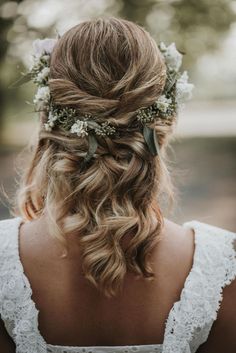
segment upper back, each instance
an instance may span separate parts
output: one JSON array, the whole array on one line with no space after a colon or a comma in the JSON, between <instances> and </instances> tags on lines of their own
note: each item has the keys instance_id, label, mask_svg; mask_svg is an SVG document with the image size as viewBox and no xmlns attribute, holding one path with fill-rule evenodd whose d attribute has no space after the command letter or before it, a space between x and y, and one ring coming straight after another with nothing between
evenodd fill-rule
<instances>
[{"instance_id":1,"label":"upper back","mask_svg":"<svg viewBox=\"0 0 236 353\"><path fill-rule=\"evenodd\" d=\"M40 323L40 329L47 342L65 345L114 345L162 343L164 335L164 324L173 303L179 299L180 293L192 265L194 246L193 234L191 229L185 229L170 222L166 221L162 236L163 238L151 255L151 259L156 277L153 282L142 279L136 279L132 273L127 273L121 294L113 298L107 298L86 280L82 274L81 258L79 246L74 238L68 239L69 253L68 258L60 258L62 248L59 242L48 235L46 222L42 220L23 225L20 230L20 253L25 272L30 281L33 292L33 297L41 314Z\"/></svg>"},{"instance_id":2,"label":"upper back","mask_svg":"<svg viewBox=\"0 0 236 353\"><path fill-rule=\"evenodd\" d=\"M194 325L200 325L202 319L206 320L206 337L201 336L202 343L206 339L215 317L220 297L221 288L230 283L236 274L236 265L233 256L232 239L235 239L236 234L195 222L190 223L191 227L181 227L166 221L163 238L151 255L156 277L154 282L147 282L141 279L136 280L131 273L126 275L122 294L116 298L108 299L103 296L83 278L81 270L81 261L79 249L75 244L75 239L70 239L69 243L70 249L68 258L64 259L60 258L61 249L57 242L48 236L46 229L46 224L37 222L23 225L20 230L20 256L26 276L22 277L21 268L14 266L8 280L18 277L15 296L25 296L24 289L21 285L21 280L26 281L28 277L33 293L33 299L39 312L39 326L42 336L41 343L82 346L158 344L163 342L162 351L167 352L177 345L180 353L183 346L189 343L192 348L191 353L199 343L199 337L196 335L196 344L192 338ZM13 236L6 234L14 231L14 221L16 228L16 221L11 220L0 223L1 235L5 239L1 250L4 257L11 257L16 250ZM177 318L182 319L182 324L187 323L190 327L183 332L183 327L176 325ZM3 312L2 316L6 324L9 314ZM214 275L214 266L220 270L218 276ZM2 260L0 272L5 268ZM34 313L33 301L30 301L31 308ZM195 235L194 239L191 228L194 228ZM195 264L192 269L193 261L193 251ZM208 265L208 270L204 269L204 265ZM182 346L178 341L181 336ZM219 236L213 238L213 233ZM8 330L12 331L9 323Z\"/></svg>"}]
</instances>

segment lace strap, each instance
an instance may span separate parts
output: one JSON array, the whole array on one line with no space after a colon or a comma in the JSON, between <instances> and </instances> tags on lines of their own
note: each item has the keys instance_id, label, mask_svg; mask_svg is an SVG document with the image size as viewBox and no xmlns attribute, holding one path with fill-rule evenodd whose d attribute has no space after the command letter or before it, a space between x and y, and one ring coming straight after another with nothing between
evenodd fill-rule
<instances>
[{"instance_id":1,"label":"lace strap","mask_svg":"<svg viewBox=\"0 0 236 353\"><path fill-rule=\"evenodd\" d=\"M24 273L23 267L19 257L18 240L18 231L22 220L19 216L15 218L0 221L0 314L2 319L9 334L16 344L16 353L46 353L46 344L38 330L38 312L32 299L32 291L28 280Z\"/></svg>"},{"instance_id":2,"label":"lace strap","mask_svg":"<svg viewBox=\"0 0 236 353\"><path fill-rule=\"evenodd\" d=\"M187 277L184 287L181 293L180 300L174 304L167 320L164 340L163 345L163 353L191 353L196 352L197 348L207 340L210 331L213 323L216 320L218 311L223 298L222 293L224 287L232 282L236 276L236 253L234 247L236 238L236 234L207 224L196 221L192 221L184 224L185 227L189 227L195 231L195 249L192 269Z\"/></svg>"}]
</instances>

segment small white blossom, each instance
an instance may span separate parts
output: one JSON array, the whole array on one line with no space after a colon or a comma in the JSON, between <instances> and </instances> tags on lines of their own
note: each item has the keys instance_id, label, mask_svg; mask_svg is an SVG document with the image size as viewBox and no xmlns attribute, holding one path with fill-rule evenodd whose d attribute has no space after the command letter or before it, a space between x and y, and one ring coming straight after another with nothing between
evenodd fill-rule
<instances>
[{"instance_id":1,"label":"small white blossom","mask_svg":"<svg viewBox=\"0 0 236 353\"><path fill-rule=\"evenodd\" d=\"M36 57L40 57L45 54L51 54L55 45L57 41L56 39L46 38L44 39L37 39L33 42L34 56Z\"/></svg>"},{"instance_id":2,"label":"small white blossom","mask_svg":"<svg viewBox=\"0 0 236 353\"><path fill-rule=\"evenodd\" d=\"M192 96L192 91L195 85L188 83L188 76L187 71L184 71L180 78L177 80L176 85L176 99L177 103L181 105L182 104L186 101L190 99Z\"/></svg>"},{"instance_id":3,"label":"small white blossom","mask_svg":"<svg viewBox=\"0 0 236 353\"><path fill-rule=\"evenodd\" d=\"M39 56L34 54L34 55L31 56L31 62L29 66L29 71L33 71L37 73L38 72L42 71L45 68L49 68L50 62L50 54L46 54Z\"/></svg>"},{"instance_id":4,"label":"small white blossom","mask_svg":"<svg viewBox=\"0 0 236 353\"><path fill-rule=\"evenodd\" d=\"M55 115L50 111L49 114L48 119L48 123L51 128L55 126L54 122L57 120L57 116Z\"/></svg>"},{"instance_id":5,"label":"small white blossom","mask_svg":"<svg viewBox=\"0 0 236 353\"><path fill-rule=\"evenodd\" d=\"M48 86L42 86L44 87L39 87L36 94L34 99L33 102L36 106L36 108L40 109L44 106L47 105L50 99L50 90Z\"/></svg>"},{"instance_id":6,"label":"small white blossom","mask_svg":"<svg viewBox=\"0 0 236 353\"><path fill-rule=\"evenodd\" d=\"M165 95L161 95L156 102L156 104L159 110L163 112L163 113L167 113L166 112L169 106L172 102L171 98L167 98Z\"/></svg>"},{"instance_id":7,"label":"small white blossom","mask_svg":"<svg viewBox=\"0 0 236 353\"><path fill-rule=\"evenodd\" d=\"M163 48L163 53L167 66L173 70L178 71L181 66L182 62L182 54L177 51L176 46L174 42L167 47L166 46L164 50ZM163 45L162 46L164 49Z\"/></svg>"},{"instance_id":8,"label":"small white blossom","mask_svg":"<svg viewBox=\"0 0 236 353\"><path fill-rule=\"evenodd\" d=\"M45 86L41 87L39 87L36 94L34 98L34 102L36 105L41 102L43 102L47 103L49 101L50 97L50 91L49 87Z\"/></svg>"},{"instance_id":9,"label":"small white blossom","mask_svg":"<svg viewBox=\"0 0 236 353\"><path fill-rule=\"evenodd\" d=\"M49 114L48 120L51 121L56 121L57 120L57 116L55 113L54 115L52 111L50 111Z\"/></svg>"},{"instance_id":10,"label":"small white blossom","mask_svg":"<svg viewBox=\"0 0 236 353\"><path fill-rule=\"evenodd\" d=\"M162 41L159 45L160 50L162 51L166 51L167 47L166 46Z\"/></svg>"},{"instance_id":11,"label":"small white blossom","mask_svg":"<svg viewBox=\"0 0 236 353\"><path fill-rule=\"evenodd\" d=\"M42 85L43 82L48 80L48 77L50 70L48 67L44 67L38 74L36 78L36 81L37 83L41 83Z\"/></svg>"},{"instance_id":12,"label":"small white blossom","mask_svg":"<svg viewBox=\"0 0 236 353\"><path fill-rule=\"evenodd\" d=\"M44 126L45 130L51 132L52 128L50 127L48 123L44 123Z\"/></svg>"},{"instance_id":13,"label":"small white blossom","mask_svg":"<svg viewBox=\"0 0 236 353\"><path fill-rule=\"evenodd\" d=\"M88 125L87 122L79 120L77 120L71 127L70 132L72 133L76 133L79 137L83 137L87 135L88 135L87 128Z\"/></svg>"},{"instance_id":14,"label":"small white blossom","mask_svg":"<svg viewBox=\"0 0 236 353\"><path fill-rule=\"evenodd\" d=\"M47 123L44 124L45 130L47 131L51 131L54 126L55 126L55 121L57 120L57 116L55 113L54 115L52 111L50 111L48 117Z\"/></svg>"},{"instance_id":15,"label":"small white blossom","mask_svg":"<svg viewBox=\"0 0 236 353\"><path fill-rule=\"evenodd\" d=\"M37 71L42 70L42 62L44 66L45 67L49 67L50 59L50 55L48 54L44 54L46 55L38 56L33 55L31 58L31 64L29 68L29 71L33 71L31 70Z\"/></svg>"},{"instance_id":16,"label":"small white blossom","mask_svg":"<svg viewBox=\"0 0 236 353\"><path fill-rule=\"evenodd\" d=\"M50 59L50 55L48 54L44 54L46 55L41 56L41 60L42 60L48 65L49 65Z\"/></svg>"}]
</instances>

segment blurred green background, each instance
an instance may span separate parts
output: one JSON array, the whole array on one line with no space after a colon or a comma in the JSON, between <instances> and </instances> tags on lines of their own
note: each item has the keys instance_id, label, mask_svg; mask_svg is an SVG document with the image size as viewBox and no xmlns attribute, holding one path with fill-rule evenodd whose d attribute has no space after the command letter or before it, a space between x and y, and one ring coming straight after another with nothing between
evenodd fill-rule
<instances>
[{"instance_id":1,"label":"blurred green background","mask_svg":"<svg viewBox=\"0 0 236 353\"><path fill-rule=\"evenodd\" d=\"M22 72L26 72L31 63L32 41L37 38L56 37L57 33L62 34L77 23L95 16L107 16L112 15L126 18L144 26L158 42L163 40L167 45L174 41L180 51L185 53L183 61L183 68L189 71L190 81L195 84L194 99L186 105L185 110L179 115L179 122L172 145L172 150L169 156L170 166L173 171L173 181L179 191L175 206L169 217L180 223L188 220L195 219L236 231L236 92L236 1L218 0L175 0L169 1L147 0L42 0L4 1L0 0L0 119L0 172L1 186L10 196L14 196L17 178L15 170L16 156L27 143L37 124L37 116L33 111L32 101L35 88L30 82L16 89L8 87L20 77ZM9 204L2 193L0 199L0 220L9 217Z\"/></svg>"}]
</instances>

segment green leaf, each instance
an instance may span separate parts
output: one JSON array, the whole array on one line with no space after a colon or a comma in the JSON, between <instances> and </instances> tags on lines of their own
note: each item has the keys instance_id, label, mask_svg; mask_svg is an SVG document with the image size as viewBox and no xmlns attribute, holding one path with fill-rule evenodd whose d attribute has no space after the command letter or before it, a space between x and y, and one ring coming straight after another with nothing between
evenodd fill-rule
<instances>
[{"instance_id":1,"label":"green leaf","mask_svg":"<svg viewBox=\"0 0 236 353\"><path fill-rule=\"evenodd\" d=\"M87 153L84 159L85 162L88 162L93 156L96 151L98 144L98 143L94 135L93 134L89 134L88 136L89 148Z\"/></svg>"},{"instance_id":2,"label":"green leaf","mask_svg":"<svg viewBox=\"0 0 236 353\"><path fill-rule=\"evenodd\" d=\"M172 88L176 81L177 80L178 72L172 72L174 73L169 73L167 76L166 85L164 90L165 94L169 92Z\"/></svg>"},{"instance_id":3,"label":"green leaf","mask_svg":"<svg viewBox=\"0 0 236 353\"><path fill-rule=\"evenodd\" d=\"M87 121L88 125L88 127L96 129L94 128L100 128L100 125L96 122L92 120L88 120L90 121Z\"/></svg>"},{"instance_id":4,"label":"green leaf","mask_svg":"<svg viewBox=\"0 0 236 353\"><path fill-rule=\"evenodd\" d=\"M157 155L159 151L159 146L155 129L149 127L145 125L144 126L143 131L143 135L149 149L152 155Z\"/></svg>"},{"instance_id":5,"label":"green leaf","mask_svg":"<svg viewBox=\"0 0 236 353\"><path fill-rule=\"evenodd\" d=\"M31 76L31 72L27 72L29 73L23 74L23 76L19 78L19 79L8 86L8 88L16 88L20 86L25 83L29 82L30 81L32 77Z\"/></svg>"}]
</instances>

